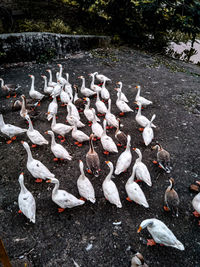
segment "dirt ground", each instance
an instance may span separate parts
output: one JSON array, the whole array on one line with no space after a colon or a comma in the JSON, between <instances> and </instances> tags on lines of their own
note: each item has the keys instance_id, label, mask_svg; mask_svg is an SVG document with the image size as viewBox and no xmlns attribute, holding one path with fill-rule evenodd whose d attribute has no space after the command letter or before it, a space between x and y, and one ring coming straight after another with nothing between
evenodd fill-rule
<instances>
[{"instance_id":1,"label":"dirt ground","mask_svg":"<svg viewBox=\"0 0 200 267\"><path fill-rule=\"evenodd\" d=\"M0 68L0 77L4 78L6 82L18 83L22 86L18 91L18 95L24 93L27 97L31 82L28 74L35 75L36 89L42 91L43 85L41 75L47 74L46 68L52 69L54 77L58 70L57 63L62 63L65 71L70 73L70 83L81 85L80 80L76 78L83 74L86 78L86 85L89 86L90 79L87 74L96 71L104 74L112 79L112 83L107 86L112 96L112 112L117 116L119 112L115 104L116 99L115 82L123 81L123 89L129 100L129 105L135 110L134 100L136 93L135 85L140 84L142 88L142 95L153 101L153 105L142 111L149 119L155 112L156 116L155 141L159 142L171 153L173 169L171 174L167 174L152 164L157 154L142 143L142 138L135 120L136 112L127 114L121 120L124 125L123 131L131 135L132 141L132 147L137 147L141 149L143 156L143 162L147 165L151 175L153 184L151 188L143 183L141 185L150 206L149 210L126 200L125 184L132 171L132 167L137 157L136 153L132 151L133 158L131 166L126 173L119 175L113 180L116 184L119 191L123 207L119 209L105 200L102 190L102 183L109 170L104 160L111 160L115 166L118 157L124 149L120 148L117 155L105 156L99 140L95 144L95 149L99 152L101 163L101 172L98 178L87 175L94 186L96 195L96 204L87 202L82 206L71 209L66 209L62 214L57 212L58 206L50 200L53 184L48 184L44 182L37 184L26 168L27 154L20 141L25 140L30 144L26 134L20 136L11 144L7 146L5 136L0 135L0 160L1 164L0 181L0 234L9 256L13 263L19 259L29 262L27 266L73 266L73 259L82 267L125 267L130 266L131 257L137 250L142 253L147 263L151 266L200 266L200 226L198 226L198 218L194 217L191 202L195 194L189 191L189 185L200 178L199 174L200 150L199 142L200 124L200 93L199 89L200 81L200 70L198 66L184 63L156 55L148 54L127 48L119 49L98 49L88 52L69 56L64 60L54 61L48 64L28 64L22 67ZM75 146L70 134L68 134L65 146L74 158L71 162L54 162L49 145L38 148L32 148L33 157L38 159L48 167L60 181L60 187L79 197L76 182L79 176L78 160L83 159L86 168L85 156L89 147L88 142L80 148ZM185 246L185 251L180 251L174 248L160 246L146 247L146 239L151 237L146 228L138 235L137 230L141 222L148 218L158 218L165 223ZM22 170L25 174L25 184L35 197L37 207L36 224L30 223L25 216L18 214L18 196L20 189L18 181L18 177ZM168 177L173 177L175 181L175 186L180 198L179 218L174 217L163 210L163 197L168 184ZM18 111L12 112L10 108L10 99L5 99L5 94L1 92L0 106L5 122L27 128L27 124L20 116ZM50 129L50 123L46 119L45 113L50 100L46 98L38 109L41 113L40 117L34 121L34 127L42 133ZM57 122L64 122L67 114L66 108L59 106ZM92 131L88 125L82 130L88 134ZM114 140L114 129L107 132ZM85 116L81 114L82 121L86 123ZM113 222L122 222L116 226Z\"/></svg>"}]
</instances>

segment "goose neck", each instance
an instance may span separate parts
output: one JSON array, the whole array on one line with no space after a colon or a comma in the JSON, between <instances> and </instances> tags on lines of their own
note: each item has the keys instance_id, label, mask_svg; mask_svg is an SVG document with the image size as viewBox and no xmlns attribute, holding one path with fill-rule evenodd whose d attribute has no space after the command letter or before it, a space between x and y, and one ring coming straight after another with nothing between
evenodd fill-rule
<instances>
[{"instance_id":1,"label":"goose neck","mask_svg":"<svg viewBox=\"0 0 200 267\"><path fill-rule=\"evenodd\" d=\"M53 132L49 135L51 135L51 144L52 146L56 145L55 138L55 136Z\"/></svg>"},{"instance_id":2,"label":"goose neck","mask_svg":"<svg viewBox=\"0 0 200 267\"><path fill-rule=\"evenodd\" d=\"M136 153L137 153L139 157L138 156L137 162L141 162L142 160L142 154L140 150L136 151Z\"/></svg>"},{"instance_id":3,"label":"goose neck","mask_svg":"<svg viewBox=\"0 0 200 267\"><path fill-rule=\"evenodd\" d=\"M24 184L24 180L22 179L23 180L19 180L19 182L21 189L20 193L24 194L28 191Z\"/></svg>"},{"instance_id":4,"label":"goose neck","mask_svg":"<svg viewBox=\"0 0 200 267\"><path fill-rule=\"evenodd\" d=\"M54 113L52 120L52 122L51 126L54 127L56 124L56 117Z\"/></svg>"},{"instance_id":5,"label":"goose neck","mask_svg":"<svg viewBox=\"0 0 200 267\"><path fill-rule=\"evenodd\" d=\"M108 106L107 113L111 113L111 100L108 101Z\"/></svg>"},{"instance_id":6,"label":"goose neck","mask_svg":"<svg viewBox=\"0 0 200 267\"><path fill-rule=\"evenodd\" d=\"M138 86L137 89L138 89L136 97L139 97L140 95L140 89L141 91L140 86Z\"/></svg>"},{"instance_id":7,"label":"goose neck","mask_svg":"<svg viewBox=\"0 0 200 267\"><path fill-rule=\"evenodd\" d=\"M138 111L137 115L141 116L141 109L142 105L140 104L139 104L138 109Z\"/></svg>"},{"instance_id":8,"label":"goose neck","mask_svg":"<svg viewBox=\"0 0 200 267\"><path fill-rule=\"evenodd\" d=\"M29 90L34 91L34 77L32 77L31 85L31 89Z\"/></svg>"},{"instance_id":9,"label":"goose neck","mask_svg":"<svg viewBox=\"0 0 200 267\"><path fill-rule=\"evenodd\" d=\"M29 131L33 131L34 130L32 122L29 116L28 120L29 124Z\"/></svg>"},{"instance_id":10,"label":"goose neck","mask_svg":"<svg viewBox=\"0 0 200 267\"><path fill-rule=\"evenodd\" d=\"M28 156L28 162L31 162L33 159L31 151L29 146L25 148L27 152Z\"/></svg>"},{"instance_id":11,"label":"goose neck","mask_svg":"<svg viewBox=\"0 0 200 267\"><path fill-rule=\"evenodd\" d=\"M97 92L97 95L96 102L100 101L99 92Z\"/></svg>"},{"instance_id":12,"label":"goose neck","mask_svg":"<svg viewBox=\"0 0 200 267\"><path fill-rule=\"evenodd\" d=\"M113 173L113 168L114 170L113 165L111 165L109 166L110 170L109 173L106 178L107 181L110 181Z\"/></svg>"},{"instance_id":13,"label":"goose neck","mask_svg":"<svg viewBox=\"0 0 200 267\"><path fill-rule=\"evenodd\" d=\"M62 77L62 72L63 70L62 66L60 66L59 77Z\"/></svg>"},{"instance_id":14,"label":"goose neck","mask_svg":"<svg viewBox=\"0 0 200 267\"><path fill-rule=\"evenodd\" d=\"M90 146L90 153L93 153L94 151L93 141L93 137L92 136L89 140Z\"/></svg>"},{"instance_id":15,"label":"goose neck","mask_svg":"<svg viewBox=\"0 0 200 267\"><path fill-rule=\"evenodd\" d=\"M50 69L49 74L49 83L52 83L52 73Z\"/></svg>"},{"instance_id":16,"label":"goose neck","mask_svg":"<svg viewBox=\"0 0 200 267\"><path fill-rule=\"evenodd\" d=\"M82 78L82 84L81 89L85 88L85 78Z\"/></svg>"},{"instance_id":17,"label":"goose neck","mask_svg":"<svg viewBox=\"0 0 200 267\"><path fill-rule=\"evenodd\" d=\"M47 80L48 79L44 78L44 91L47 87Z\"/></svg>"},{"instance_id":18,"label":"goose neck","mask_svg":"<svg viewBox=\"0 0 200 267\"><path fill-rule=\"evenodd\" d=\"M22 101L21 112L24 113L26 112L26 105L24 97L22 97Z\"/></svg>"},{"instance_id":19,"label":"goose neck","mask_svg":"<svg viewBox=\"0 0 200 267\"><path fill-rule=\"evenodd\" d=\"M0 128L2 128L5 124L2 114L0 114Z\"/></svg>"},{"instance_id":20,"label":"goose neck","mask_svg":"<svg viewBox=\"0 0 200 267\"><path fill-rule=\"evenodd\" d=\"M52 192L52 196L57 194L58 193L59 185L59 181L57 180L55 184L54 188Z\"/></svg>"},{"instance_id":21,"label":"goose neck","mask_svg":"<svg viewBox=\"0 0 200 267\"><path fill-rule=\"evenodd\" d=\"M102 85L102 88L105 88L106 80L105 78Z\"/></svg>"},{"instance_id":22,"label":"goose neck","mask_svg":"<svg viewBox=\"0 0 200 267\"><path fill-rule=\"evenodd\" d=\"M92 79L91 84L91 86L94 86L94 79L95 79L94 75L91 75Z\"/></svg>"},{"instance_id":23,"label":"goose neck","mask_svg":"<svg viewBox=\"0 0 200 267\"><path fill-rule=\"evenodd\" d=\"M136 170L135 166L133 166L132 173L129 179L128 178L128 183L133 183L135 176Z\"/></svg>"},{"instance_id":24,"label":"goose neck","mask_svg":"<svg viewBox=\"0 0 200 267\"><path fill-rule=\"evenodd\" d=\"M0 82L1 80L1 87L5 86L4 85L4 81L1 77Z\"/></svg>"},{"instance_id":25,"label":"goose neck","mask_svg":"<svg viewBox=\"0 0 200 267\"><path fill-rule=\"evenodd\" d=\"M81 163L80 167L81 177L83 180L85 177L84 170L83 169L83 165Z\"/></svg>"}]
</instances>

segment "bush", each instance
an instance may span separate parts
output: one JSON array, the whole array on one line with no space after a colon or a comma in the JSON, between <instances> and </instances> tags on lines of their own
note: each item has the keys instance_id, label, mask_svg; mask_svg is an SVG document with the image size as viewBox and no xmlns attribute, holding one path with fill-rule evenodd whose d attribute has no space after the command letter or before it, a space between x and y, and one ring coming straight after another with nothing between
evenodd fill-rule
<instances>
[{"instance_id":1,"label":"bush","mask_svg":"<svg viewBox=\"0 0 200 267\"><path fill-rule=\"evenodd\" d=\"M25 19L24 21L19 21L19 31L22 32L44 32L46 29L46 23L42 21L38 21L36 22L32 20Z\"/></svg>"},{"instance_id":2,"label":"bush","mask_svg":"<svg viewBox=\"0 0 200 267\"><path fill-rule=\"evenodd\" d=\"M46 31L49 31L55 33L67 34L71 33L71 28L67 25L65 25L63 21L59 19L54 19L51 23L49 29Z\"/></svg>"}]
</instances>

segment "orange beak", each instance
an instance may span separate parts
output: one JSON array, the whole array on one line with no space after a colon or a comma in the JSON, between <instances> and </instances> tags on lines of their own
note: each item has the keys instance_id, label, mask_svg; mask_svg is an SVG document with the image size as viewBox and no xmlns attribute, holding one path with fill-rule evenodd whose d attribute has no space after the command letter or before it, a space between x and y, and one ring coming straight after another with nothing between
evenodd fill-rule
<instances>
[{"instance_id":1,"label":"orange beak","mask_svg":"<svg viewBox=\"0 0 200 267\"><path fill-rule=\"evenodd\" d=\"M134 152L136 149L137 148L133 148Z\"/></svg>"},{"instance_id":2,"label":"orange beak","mask_svg":"<svg viewBox=\"0 0 200 267\"><path fill-rule=\"evenodd\" d=\"M47 183L51 183L51 180L50 179L45 182Z\"/></svg>"},{"instance_id":3,"label":"orange beak","mask_svg":"<svg viewBox=\"0 0 200 267\"><path fill-rule=\"evenodd\" d=\"M22 172L21 175L24 175L24 172Z\"/></svg>"},{"instance_id":4,"label":"orange beak","mask_svg":"<svg viewBox=\"0 0 200 267\"><path fill-rule=\"evenodd\" d=\"M45 131L45 134L48 134L48 131Z\"/></svg>"},{"instance_id":5,"label":"orange beak","mask_svg":"<svg viewBox=\"0 0 200 267\"><path fill-rule=\"evenodd\" d=\"M25 141L21 141L21 144L25 143L23 142Z\"/></svg>"},{"instance_id":6,"label":"orange beak","mask_svg":"<svg viewBox=\"0 0 200 267\"><path fill-rule=\"evenodd\" d=\"M140 226L137 231L137 233L141 233L140 232L142 229L142 227Z\"/></svg>"},{"instance_id":7,"label":"orange beak","mask_svg":"<svg viewBox=\"0 0 200 267\"><path fill-rule=\"evenodd\" d=\"M106 164L110 163L108 162L110 161L105 161Z\"/></svg>"}]
</instances>

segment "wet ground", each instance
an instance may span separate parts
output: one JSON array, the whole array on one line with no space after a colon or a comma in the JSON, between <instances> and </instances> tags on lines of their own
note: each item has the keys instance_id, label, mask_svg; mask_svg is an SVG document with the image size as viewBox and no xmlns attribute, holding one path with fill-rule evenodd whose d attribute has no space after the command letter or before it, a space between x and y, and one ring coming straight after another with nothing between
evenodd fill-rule
<instances>
[{"instance_id":1,"label":"wet ground","mask_svg":"<svg viewBox=\"0 0 200 267\"><path fill-rule=\"evenodd\" d=\"M130 260L135 251L140 251L144 256L147 263L151 266L200 266L200 227L197 219L192 215L193 209L191 202L195 194L188 191L189 185L199 178L200 147L199 143L200 121L199 97L200 71L198 66L188 64L153 55L147 54L126 48L119 49L94 50L88 53L81 53L64 60L60 60L47 64L30 64L20 67L0 69L0 76L7 82L19 83L22 87L18 91L19 96L23 92L27 97L30 86L29 74L36 75L35 88L42 91L43 85L41 75L46 74L46 69L51 68L55 77L55 73L58 69L57 63L62 63L65 71L70 73L70 83L81 85L77 77L83 74L86 78L86 85L89 86L89 80L88 73L97 71L111 78L113 82L107 86L112 96L112 112L117 116L119 112L115 104L116 99L115 82L123 81L123 90L128 97L130 106L135 110L134 100L136 93L135 85L140 84L142 88L142 95L153 101L153 105L142 111L149 119L155 112L156 116L155 142L159 142L171 153L173 168L171 174L167 174L153 165L156 153L142 143L141 133L137 130L138 126L135 121L136 112L127 114L121 120L124 125L123 131L131 135L133 147L141 148L144 162L150 171L153 184L151 188L142 183L141 186L151 207L148 209L126 200L125 184L131 173L132 167L137 157L136 153L132 150L133 160L131 166L126 173L121 174L114 179L120 194L123 207L119 209L105 200L102 190L102 183L109 170L104 160L111 160L115 166L118 156L124 150L120 148L118 155L104 155L99 140L95 144L95 149L99 152L101 163L101 172L98 178L90 176L90 180L94 186L97 200L95 204L87 202L82 206L71 209L66 209L62 214L57 212L57 205L51 201L51 193L53 186L44 182L37 184L26 168L27 155L20 141L25 139L30 144L26 134L20 136L10 145L6 145L6 139L1 133L0 140L0 160L1 164L0 195L0 211L1 215L0 234L10 258L14 263L18 258L29 262L28 266L73 266L73 259L82 267L125 267L130 266ZM79 176L78 160L82 159L85 165L85 156L89 147L87 143L80 148L75 146L70 134L68 134L65 146L74 158L71 162L54 162L49 145L38 148L32 148L33 157L43 162L55 175L60 181L60 187L79 197L76 182ZM185 252L173 248L160 246L146 247L146 239L151 237L146 229L137 235L137 230L141 222L148 218L158 218L165 223L185 246ZM25 184L35 197L37 207L36 224L31 224L24 215L19 214L17 201L19 192L18 176L23 170L25 174ZM163 210L163 196L170 176L175 179L175 186L180 198L179 218L174 217ZM27 124L19 115L19 111L11 112L10 105L10 99L5 99L5 94L1 93L0 103L5 122L27 128ZM46 98L38 109L41 113L40 117L34 121L34 127L42 133L50 129L50 123L46 119L45 113L50 100ZM65 122L66 113L66 107L59 107L58 114L58 122ZM92 131L88 125L82 130L88 134ZM114 130L109 130L108 134L114 138ZM82 121L86 123L85 116L81 114ZM113 222L122 222L114 226Z\"/></svg>"}]
</instances>

